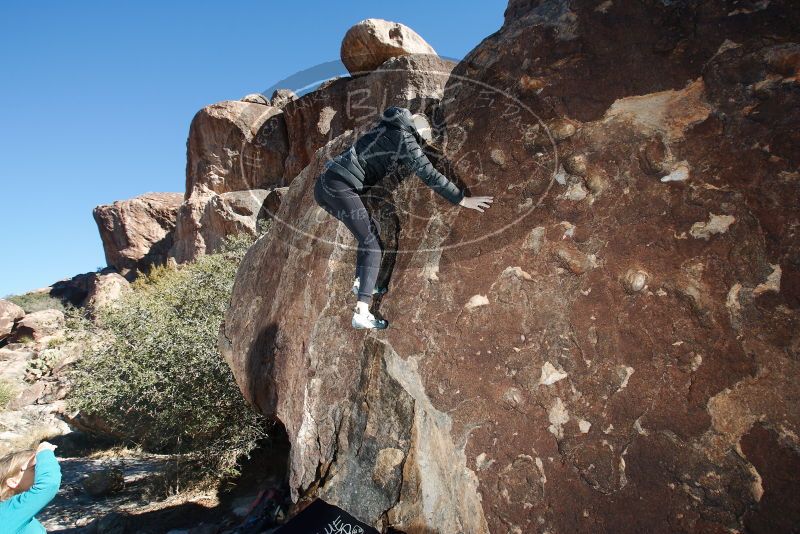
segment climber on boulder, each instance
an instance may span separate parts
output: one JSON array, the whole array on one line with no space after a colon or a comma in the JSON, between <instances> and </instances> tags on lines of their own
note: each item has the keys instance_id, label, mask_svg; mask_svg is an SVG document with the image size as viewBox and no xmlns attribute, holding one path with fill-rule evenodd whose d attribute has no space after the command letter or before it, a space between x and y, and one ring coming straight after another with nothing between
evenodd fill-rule
<instances>
[{"instance_id":1,"label":"climber on boulder","mask_svg":"<svg viewBox=\"0 0 800 534\"><path fill-rule=\"evenodd\" d=\"M326 169L317 177L314 189L314 199L322 208L345 224L358 241L356 276L353 288L358 300L351 323L354 328L387 328L388 321L376 318L368 309L373 294L384 294L388 289L375 287L381 260L382 248L379 236L380 228L378 221L368 213L359 195L384 177L397 165L415 173L427 185L451 203L482 212L494 201L492 196L468 196L446 177L437 171L424 153L421 146L432 143L433 139L431 126L425 114L412 114L408 108L393 106L384 110L378 124L358 138L352 146L326 162Z\"/></svg>"}]
</instances>

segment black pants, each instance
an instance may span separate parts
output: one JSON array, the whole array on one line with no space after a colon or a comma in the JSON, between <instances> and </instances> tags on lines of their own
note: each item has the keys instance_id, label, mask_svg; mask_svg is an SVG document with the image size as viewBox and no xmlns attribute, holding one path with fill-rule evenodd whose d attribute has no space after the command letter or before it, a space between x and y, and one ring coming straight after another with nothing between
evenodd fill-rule
<instances>
[{"instance_id":1,"label":"black pants","mask_svg":"<svg viewBox=\"0 0 800 534\"><path fill-rule=\"evenodd\" d=\"M356 267L356 275L360 281L358 296L359 301L370 302L379 271L382 257L382 246L380 240L380 226L377 220L368 213L357 191L339 175L327 170L317 177L314 189L314 199L326 211L344 223L357 240L358 244Z\"/></svg>"}]
</instances>

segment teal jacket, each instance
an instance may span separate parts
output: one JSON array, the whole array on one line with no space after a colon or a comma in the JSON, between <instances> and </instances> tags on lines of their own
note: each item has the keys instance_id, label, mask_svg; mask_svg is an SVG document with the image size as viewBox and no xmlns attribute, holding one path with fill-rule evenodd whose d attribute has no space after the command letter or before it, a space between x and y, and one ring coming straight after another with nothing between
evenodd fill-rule
<instances>
[{"instance_id":1,"label":"teal jacket","mask_svg":"<svg viewBox=\"0 0 800 534\"><path fill-rule=\"evenodd\" d=\"M61 472L59 464L52 450L46 449L36 453L36 458L34 482L30 489L0 503L0 534L32 534L46 533L45 529L35 517L55 496L59 489L61 481Z\"/></svg>"}]
</instances>

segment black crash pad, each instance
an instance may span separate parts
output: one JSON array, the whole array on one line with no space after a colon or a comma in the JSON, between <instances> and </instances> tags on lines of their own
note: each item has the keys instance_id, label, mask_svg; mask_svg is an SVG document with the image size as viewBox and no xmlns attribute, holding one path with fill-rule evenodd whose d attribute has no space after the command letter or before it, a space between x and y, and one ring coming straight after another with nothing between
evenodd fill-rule
<instances>
[{"instance_id":1,"label":"black crash pad","mask_svg":"<svg viewBox=\"0 0 800 534\"><path fill-rule=\"evenodd\" d=\"M275 534L380 534L377 530L356 519L345 511L320 499L317 499L283 526L277 530Z\"/></svg>"}]
</instances>

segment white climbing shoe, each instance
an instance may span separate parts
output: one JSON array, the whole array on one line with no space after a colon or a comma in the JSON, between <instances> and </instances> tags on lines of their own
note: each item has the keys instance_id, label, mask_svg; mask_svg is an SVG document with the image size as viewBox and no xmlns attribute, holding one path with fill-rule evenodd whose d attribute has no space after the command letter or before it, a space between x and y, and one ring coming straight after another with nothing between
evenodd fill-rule
<instances>
[{"instance_id":1,"label":"white climbing shoe","mask_svg":"<svg viewBox=\"0 0 800 534\"><path fill-rule=\"evenodd\" d=\"M382 295L388 291L388 287L379 287L373 287L372 295ZM352 288L352 292L354 295L358 295L360 285L360 281L357 276L354 280Z\"/></svg>"},{"instance_id":2,"label":"white climbing shoe","mask_svg":"<svg viewBox=\"0 0 800 534\"><path fill-rule=\"evenodd\" d=\"M377 319L372 313L367 310L359 309L357 308L352 317L351 324L355 329L386 329L389 323L383 319Z\"/></svg>"}]
</instances>

